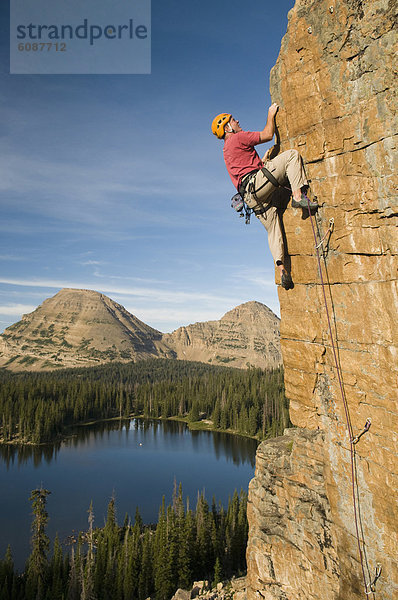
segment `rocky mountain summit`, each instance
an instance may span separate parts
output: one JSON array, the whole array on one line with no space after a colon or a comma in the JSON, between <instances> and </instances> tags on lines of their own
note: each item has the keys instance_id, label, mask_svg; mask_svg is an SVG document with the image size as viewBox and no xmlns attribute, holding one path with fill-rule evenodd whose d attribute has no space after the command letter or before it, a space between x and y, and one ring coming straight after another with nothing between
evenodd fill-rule
<instances>
[{"instance_id":1,"label":"rocky mountain summit","mask_svg":"<svg viewBox=\"0 0 398 600\"><path fill-rule=\"evenodd\" d=\"M162 339L167 346L173 349L179 359L194 360L216 364L226 364L239 367L267 365L269 367L278 367L281 363L279 335L279 320L269 308L258 302L252 301L241 305L226 313L220 320L198 323L180 328L170 334L165 334Z\"/></svg>"},{"instance_id":2,"label":"rocky mountain summit","mask_svg":"<svg viewBox=\"0 0 398 600\"><path fill-rule=\"evenodd\" d=\"M0 337L0 365L17 370L26 369L35 370L43 368L86 366L119 360L123 362L155 357L174 357L173 353L161 342L162 334L143 323L123 307L104 295L91 290L63 289L53 297L45 300L34 312L23 316L21 320L5 330Z\"/></svg>"},{"instance_id":3,"label":"rocky mountain summit","mask_svg":"<svg viewBox=\"0 0 398 600\"><path fill-rule=\"evenodd\" d=\"M281 106L277 119L282 151L294 147L302 153L311 187L321 206L312 220L317 238L315 242L308 212L288 207L283 217L295 289L278 291L281 308L281 337L286 393L290 401L290 418L295 427L282 438L264 442L258 447L255 479L250 484L248 510L249 527L247 591L248 600L357 600L365 598L392 600L398 598L398 548L397 367L398 343L397 312L397 227L398 223L397 180L397 87L393 64L396 59L396 3L386 0L296 0L276 64L271 73L271 98ZM320 279L315 247L325 235L325 242L320 248L324 288Z\"/></svg>"},{"instance_id":4,"label":"rocky mountain summit","mask_svg":"<svg viewBox=\"0 0 398 600\"><path fill-rule=\"evenodd\" d=\"M279 320L266 306L256 302L249 302L230 311L219 321L200 323L181 328L170 334L163 334L145 324L121 306L103 294L91 290L63 289L51 298L47 299L35 310L7 329L0 337L0 365L13 370L35 370L96 365L114 361L126 362L154 358L172 358L206 362L213 364L224 364L244 368L248 366L273 367L281 364L279 337Z\"/></svg>"}]
</instances>

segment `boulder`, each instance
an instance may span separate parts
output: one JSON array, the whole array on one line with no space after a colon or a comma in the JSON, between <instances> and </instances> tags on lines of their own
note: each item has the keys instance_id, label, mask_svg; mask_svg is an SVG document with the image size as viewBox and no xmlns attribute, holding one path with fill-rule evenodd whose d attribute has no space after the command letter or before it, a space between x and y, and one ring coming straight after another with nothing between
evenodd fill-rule
<instances>
[{"instance_id":1,"label":"boulder","mask_svg":"<svg viewBox=\"0 0 398 600\"><path fill-rule=\"evenodd\" d=\"M174 595L171 600L190 600L191 596L191 592L183 589L179 588Z\"/></svg>"}]
</instances>

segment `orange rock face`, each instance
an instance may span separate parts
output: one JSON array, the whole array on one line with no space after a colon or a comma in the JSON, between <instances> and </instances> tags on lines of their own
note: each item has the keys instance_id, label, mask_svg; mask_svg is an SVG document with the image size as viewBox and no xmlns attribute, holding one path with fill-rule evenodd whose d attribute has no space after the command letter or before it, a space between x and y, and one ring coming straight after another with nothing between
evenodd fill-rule
<instances>
[{"instance_id":1,"label":"orange rock face","mask_svg":"<svg viewBox=\"0 0 398 600\"><path fill-rule=\"evenodd\" d=\"M278 291L281 307L281 337L286 389L291 408L291 421L299 428L289 434L293 452L281 451L270 482L266 464L259 457L249 496L248 598L350 600L365 598L392 600L398 597L398 510L397 377L398 373L397 198L397 106L394 67L397 39L394 3L387 0L296 0L277 63L271 74L271 98L281 106L277 119L282 149L297 148L302 154L313 193L318 197L320 208L313 221L318 240L324 236L333 218L334 228L321 249L322 274L326 286L322 290L310 218L289 206L283 216L295 289ZM353 434L361 432L368 417L372 420L370 429L355 446L356 479L356 511L362 559L359 552L353 502L350 432L338 379L340 373ZM320 514L313 496L312 475L323 487L329 547L314 542L314 532L320 531ZM313 508L313 521L305 517L301 505L307 489ZM378 563L383 571L374 588L376 593L365 594L365 584L373 581ZM313 448L313 464L309 458L308 433L317 430ZM325 305L325 294L338 366L334 356ZM268 519L277 518L279 530L267 526ZM261 444L258 456L274 453ZM289 511L280 509L281 492Z\"/></svg>"}]
</instances>

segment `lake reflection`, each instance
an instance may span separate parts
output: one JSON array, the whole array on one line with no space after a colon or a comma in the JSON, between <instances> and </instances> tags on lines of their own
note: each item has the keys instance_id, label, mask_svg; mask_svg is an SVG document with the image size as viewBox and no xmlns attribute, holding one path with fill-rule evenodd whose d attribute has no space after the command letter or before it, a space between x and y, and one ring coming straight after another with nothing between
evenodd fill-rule
<instances>
[{"instance_id":1,"label":"lake reflection","mask_svg":"<svg viewBox=\"0 0 398 600\"><path fill-rule=\"evenodd\" d=\"M24 446L0 445L0 458L8 468L33 461L33 466L38 467L43 460L49 463L56 458L61 449L70 446L77 447L83 443L94 440L103 439L104 435L116 431L124 431L127 437L132 430L138 431L142 434L144 442L148 440L147 432L151 440L155 439L160 428L162 437L179 435L188 433L188 429L185 423L176 421L163 421L148 419L134 419L132 420L104 421L93 425L76 427L68 439L51 444L38 446ZM224 456L227 460L233 460L234 464L239 465L243 463L248 463L254 468L257 442L248 438L210 431L190 431L190 433L195 448L195 439L199 444L203 440L203 436L207 436L208 440L213 446L214 453L217 458Z\"/></svg>"},{"instance_id":2,"label":"lake reflection","mask_svg":"<svg viewBox=\"0 0 398 600\"><path fill-rule=\"evenodd\" d=\"M66 440L52 445L35 447L0 446L0 554L4 555L7 545L11 544L15 562L20 569L29 551L30 505L28 500L31 490L42 485L51 491L47 506L50 517L48 532L52 539L58 530L61 540L66 538L70 532L87 528L87 508L93 499L96 526L102 525L106 514L106 507L113 492L116 496L119 523L126 513L133 516L137 505L145 522L155 522L162 495L166 495L166 503L171 500L174 479L182 484L185 497L189 496L193 505L199 490L204 490L210 503L212 496L226 504L234 489L247 488L249 480L253 477L257 442L247 438L209 431L190 431L183 422L134 419L130 421L112 421L77 427Z\"/></svg>"}]
</instances>

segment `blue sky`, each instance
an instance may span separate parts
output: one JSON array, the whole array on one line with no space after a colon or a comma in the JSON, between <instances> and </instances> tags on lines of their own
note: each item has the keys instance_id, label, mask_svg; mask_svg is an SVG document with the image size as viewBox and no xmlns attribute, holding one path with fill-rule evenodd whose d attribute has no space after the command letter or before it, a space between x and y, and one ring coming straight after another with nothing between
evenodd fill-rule
<instances>
[{"instance_id":1,"label":"blue sky","mask_svg":"<svg viewBox=\"0 0 398 600\"><path fill-rule=\"evenodd\" d=\"M152 75L9 75L9 8L1 6L0 78L0 166L0 332L63 287L91 289L105 293L149 325L165 332L193 322L218 318L238 304L251 300L263 302L279 315L273 264L264 230L256 219L247 227L230 207L230 197L235 193L222 160L222 144L210 132L211 119L220 112L230 112L239 118L243 129L262 130L271 100L269 94L269 72L276 60L294 0L266 1L194 2L152 0ZM261 154L268 145L259 146Z\"/></svg>"}]
</instances>

